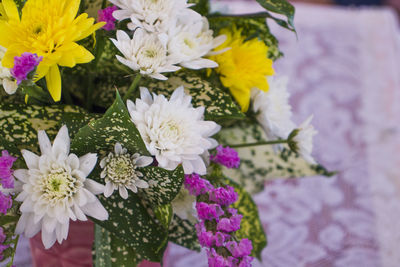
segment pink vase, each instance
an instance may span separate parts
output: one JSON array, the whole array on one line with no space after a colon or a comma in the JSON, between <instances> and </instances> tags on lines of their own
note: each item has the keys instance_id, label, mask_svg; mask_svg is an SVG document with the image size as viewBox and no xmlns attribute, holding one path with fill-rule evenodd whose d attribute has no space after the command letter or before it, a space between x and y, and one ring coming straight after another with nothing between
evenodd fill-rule
<instances>
[{"instance_id":1,"label":"pink vase","mask_svg":"<svg viewBox=\"0 0 400 267\"><path fill-rule=\"evenodd\" d=\"M32 256L33 264L34 267L92 267L92 246L94 238L94 224L90 221L85 222L70 222L70 225L68 239L64 241L61 245L56 242L51 248L46 250L43 246L40 233L30 239L30 244ZM138 267L159 267L161 264L145 261L143 261Z\"/></svg>"}]
</instances>

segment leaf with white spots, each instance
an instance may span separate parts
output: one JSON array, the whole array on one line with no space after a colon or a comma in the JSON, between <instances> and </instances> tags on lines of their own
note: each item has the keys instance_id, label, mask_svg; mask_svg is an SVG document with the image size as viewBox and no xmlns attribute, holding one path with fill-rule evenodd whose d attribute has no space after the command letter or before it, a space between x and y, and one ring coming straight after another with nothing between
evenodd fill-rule
<instances>
[{"instance_id":1,"label":"leaf with white spots","mask_svg":"<svg viewBox=\"0 0 400 267\"><path fill-rule=\"evenodd\" d=\"M143 198L150 202L154 206L163 205L171 203L181 189L184 177L184 172L182 166L178 166L175 170L169 171L159 167L150 166L139 169L144 175L142 179L148 182L150 188L144 189L140 189L142 194Z\"/></svg>"},{"instance_id":2,"label":"leaf with white spots","mask_svg":"<svg viewBox=\"0 0 400 267\"><path fill-rule=\"evenodd\" d=\"M228 185L232 186L238 194L238 200L230 206L238 210L238 213L243 215L241 222L240 229L235 232L236 239L240 239L247 238L251 240L253 245L252 256L255 256L259 259L261 259L261 254L262 250L266 247L267 241L265 233L258 214L258 208L251 196L244 188L238 185L238 184L227 178L223 181Z\"/></svg>"},{"instance_id":3,"label":"leaf with white spots","mask_svg":"<svg viewBox=\"0 0 400 267\"><path fill-rule=\"evenodd\" d=\"M172 219L173 213L172 205L170 204L165 205L157 206L158 207L154 208L154 213L157 220L167 229L168 229Z\"/></svg>"},{"instance_id":4,"label":"leaf with white spots","mask_svg":"<svg viewBox=\"0 0 400 267\"><path fill-rule=\"evenodd\" d=\"M169 228L169 241L179 245L195 251L200 251L201 247L198 241L195 226L193 223L188 220L183 220L175 214Z\"/></svg>"},{"instance_id":5,"label":"leaf with white spots","mask_svg":"<svg viewBox=\"0 0 400 267\"><path fill-rule=\"evenodd\" d=\"M238 169L223 169L224 174L229 177L242 186L249 192L253 194L263 191L265 182L271 180L281 178L306 177L320 175L329 177L335 174L334 172L329 172L326 168L321 165L311 165L302 158L292 152L287 148L277 153L271 145L244 147L236 149L241 160L240 165ZM251 143L268 140L261 126L254 124L250 124L246 122L239 122L234 127L224 128L218 133L218 140L222 145L234 144Z\"/></svg>"}]
</instances>

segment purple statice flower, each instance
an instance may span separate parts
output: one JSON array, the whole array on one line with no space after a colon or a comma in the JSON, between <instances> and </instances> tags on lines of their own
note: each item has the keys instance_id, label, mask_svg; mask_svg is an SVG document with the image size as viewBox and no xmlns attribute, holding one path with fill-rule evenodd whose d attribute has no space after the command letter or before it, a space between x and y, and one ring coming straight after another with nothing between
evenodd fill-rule
<instances>
[{"instance_id":1,"label":"purple statice flower","mask_svg":"<svg viewBox=\"0 0 400 267\"><path fill-rule=\"evenodd\" d=\"M217 225L217 230L227 232L234 232L240 229L240 225L243 215L239 214L235 214L237 215L234 215L229 218L221 218Z\"/></svg>"},{"instance_id":2,"label":"purple statice flower","mask_svg":"<svg viewBox=\"0 0 400 267\"><path fill-rule=\"evenodd\" d=\"M4 150L2 151L2 155L0 158L0 182L3 188L8 188L6 189L14 188L14 182L12 166L16 159L16 158L9 155L8 151Z\"/></svg>"},{"instance_id":3,"label":"purple statice flower","mask_svg":"<svg viewBox=\"0 0 400 267\"><path fill-rule=\"evenodd\" d=\"M199 196L199 195L207 193L209 191L214 188L209 181L201 178L198 174L194 173L190 175L185 175L185 179L184 184L185 182L185 187L192 195Z\"/></svg>"},{"instance_id":4,"label":"purple statice flower","mask_svg":"<svg viewBox=\"0 0 400 267\"><path fill-rule=\"evenodd\" d=\"M234 188L230 186L226 186L226 188L222 187L217 188L210 190L209 198L211 202L212 201L215 202L223 206L228 206L237 201L238 197L238 195L234 190Z\"/></svg>"},{"instance_id":5,"label":"purple statice flower","mask_svg":"<svg viewBox=\"0 0 400 267\"><path fill-rule=\"evenodd\" d=\"M247 256L243 257L238 266L239 267L250 267L252 266L251 262L255 259L254 258L250 256Z\"/></svg>"},{"instance_id":6,"label":"purple statice flower","mask_svg":"<svg viewBox=\"0 0 400 267\"><path fill-rule=\"evenodd\" d=\"M197 234L200 245L204 247L211 247L215 245L215 240L216 242L214 235L211 231L202 231Z\"/></svg>"},{"instance_id":7,"label":"purple statice flower","mask_svg":"<svg viewBox=\"0 0 400 267\"><path fill-rule=\"evenodd\" d=\"M7 196L0 192L0 213L6 214L8 209L11 208L12 204L12 200L11 196Z\"/></svg>"},{"instance_id":8,"label":"purple statice flower","mask_svg":"<svg viewBox=\"0 0 400 267\"><path fill-rule=\"evenodd\" d=\"M228 146L224 148L221 144L216 149L217 152L216 155L210 155L210 160L214 162L225 166L228 168L238 168L240 163L240 159L236 150L229 147Z\"/></svg>"},{"instance_id":9,"label":"purple statice flower","mask_svg":"<svg viewBox=\"0 0 400 267\"><path fill-rule=\"evenodd\" d=\"M3 251L9 247L9 245L4 245L3 243L6 239L6 234L5 236L4 231L2 227L0 227L0 260L2 260L4 256L3 255Z\"/></svg>"},{"instance_id":10,"label":"purple statice flower","mask_svg":"<svg viewBox=\"0 0 400 267\"><path fill-rule=\"evenodd\" d=\"M14 56L14 67L9 71L12 75L17 81L18 86L22 81L23 81L28 79L28 75L33 71L34 71L41 61L42 61L43 57L38 57L37 54L33 54L28 52L24 52L20 57L16 56L15 58Z\"/></svg>"},{"instance_id":11,"label":"purple statice flower","mask_svg":"<svg viewBox=\"0 0 400 267\"><path fill-rule=\"evenodd\" d=\"M115 23L116 19L112 15L114 11L118 9L116 6L110 6L106 8L98 10L98 21L101 22L106 22L106 23L102 28L107 31L114 30L115 28Z\"/></svg>"},{"instance_id":12,"label":"purple statice flower","mask_svg":"<svg viewBox=\"0 0 400 267\"><path fill-rule=\"evenodd\" d=\"M203 202L197 202L196 204L196 208L199 218L203 220L208 220L217 219L224 214L224 212L219 204L210 204Z\"/></svg>"},{"instance_id":13,"label":"purple statice flower","mask_svg":"<svg viewBox=\"0 0 400 267\"><path fill-rule=\"evenodd\" d=\"M209 267L230 267L232 266L227 259L217 253L214 248L211 248L211 249L207 251L208 259L208 263Z\"/></svg>"},{"instance_id":14,"label":"purple statice flower","mask_svg":"<svg viewBox=\"0 0 400 267\"><path fill-rule=\"evenodd\" d=\"M235 241L229 241L226 246L233 256L237 258L243 258L250 255L253 248L252 246L252 242L249 239L245 238L239 242L239 244Z\"/></svg>"}]
</instances>

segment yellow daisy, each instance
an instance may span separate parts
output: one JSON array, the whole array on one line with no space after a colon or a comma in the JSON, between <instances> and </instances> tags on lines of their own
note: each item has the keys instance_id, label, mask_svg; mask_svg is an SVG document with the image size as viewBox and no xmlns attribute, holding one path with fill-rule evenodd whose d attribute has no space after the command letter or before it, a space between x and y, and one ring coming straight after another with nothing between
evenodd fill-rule
<instances>
[{"instance_id":1,"label":"yellow daisy","mask_svg":"<svg viewBox=\"0 0 400 267\"><path fill-rule=\"evenodd\" d=\"M94 24L94 18L88 18L88 14L84 13L76 17L80 4L80 0L28 0L25 4L22 10L22 16L20 18L16 4L13 0L3 0L0 9L2 19L0 19L0 45L8 49L3 59L2 63L3 67L12 68L14 64L14 57L19 56L24 52L28 52L35 53L43 58L37 69L38 79L45 77L48 89L54 101L59 101L61 97L61 76L58 66L73 67L77 64L89 62L95 58L90 52L76 42L88 36L104 25L105 22Z\"/></svg>"},{"instance_id":2,"label":"yellow daisy","mask_svg":"<svg viewBox=\"0 0 400 267\"><path fill-rule=\"evenodd\" d=\"M267 58L268 47L264 43L256 38L245 42L246 37L241 34L242 29L236 29L235 26L232 30L227 28L221 30L220 34L225 34L227 38L226 42L216 48L216 52L223 49L230 48L230 49L223 53L212 56L209 58L220 65L215 69L220 75L220 79L223 85L229 89L233 96L239 104L243 112L247 111L249 106L251 93L251 88L257 88L263 91L268 91L269 88L266 76L270 76L274 74L274 70L272 66L273 61Z\"/></svg>"}]
</instances>

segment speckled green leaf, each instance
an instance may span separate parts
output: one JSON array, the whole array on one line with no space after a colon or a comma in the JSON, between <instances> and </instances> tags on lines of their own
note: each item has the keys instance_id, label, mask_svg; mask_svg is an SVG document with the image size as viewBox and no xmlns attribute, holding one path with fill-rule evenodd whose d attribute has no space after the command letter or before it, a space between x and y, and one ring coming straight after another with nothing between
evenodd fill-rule
<instances>
[{"instance_id":1,"label":"speckled green leaf","mask_svg":"<svg viewBox=\"0 0 400 267\"><path fill-rule=\"evenodd\" d=\"M198 241L195 227L193 223L187 220L182 219L175 214L169 228L169 241L192 250L199 251L202 249Z\"/></svg>"},{"instance_id":2,"label":"speckled green leaf","mask_svg":"<svg viewBox=\"0 0 400 267\"><path fill-rule=\"evenodd\" d=\"M177 167L174 171L170 171L157 167L149 166L151 167L145 167L140 170L144 175L143 179L149 183L149 188L141 190L145 199L150 202L153 206L169 204L176 196L179 192L183 182L184 174L182 166Z\"/></svg>"},{"instance_id":3,"label":"speckled green leaf","mask_svg":"<svg viewBox=\"0 0 400 267\"><path fill-rule=\"evenodd\" d=\"M37 136L37 130L45 130L51 140L53 139L64 122L63 117L69 114L84 114L86 113L82 108L65 105L44 106L40 106L20 104L4 104L0 106L0 125L4 139L9 142L13 143L19 150L23 149L27 149L35 152L39 151ZM73 134L75 132L71 131L69 132ZM85 117L87 115L81 115Z\"/></svg>"},{"instance_id":4,"label":"speckled green leaf","mask_svg":"<svg viewBox=\"0 0 400 267\"><path fill-rule=\"evenodd\" d=\"M235 188L235 190L238 194L238 200L232 204L232 207L237 209L239 214L243 215L241 222L240 228L236 233L235 231L235 236L239 239L247 238L251 240L253 245L252 256L255 256L259 259L261 259L261 254L262 250L266 247L267 243L266 236L259 217L257 205L256 205L251 196L245 189L236 183L229 179L225 179L225 183Z\"/></svg>"},{"instance_id":5,"label":"speckled green leaf","mask_svg":"<svg viewBox=\"0 0 400 267\"><path fill-rule=\"evenodd\" d=\"M267 10L276 13L286 16L287 20L287 22L290 26L293 31L295 31L294 22L295 7L286 0L256 0L259 4Z\"/></svg>"},{"instance_id":6,"label":"speckled green leaf","mask_svg":"<svg viewBox=\"0 0 400 267\"><path fill-rule=\"evenodd\" d=\"M99 153L112 151L116 142L120 143L132 153L138 153L142 155L149 155L144 144L139 132L131 120L129 113L118 92L117 91L115 101L107 111L102 118L96 120L92 120L89 124L79 130L72 142L71 146L71 150L80 155L90 152Z\"/></svg>"},{"instance_id":7,"label":"speckled green leaf","mask_svg":"<svg viewBox=\"0 0 400 267\"><path fill-rule=\"evenodd\" d=\"M135 267L137 264L136 257L137 253L131 248L127 247L124 241L109 232L105 229L95 224L95 239L94 250L95 254L94 259L94 266L97 267Z\"/></svg>"},{"instance_id":8,"label":"speckled green leaf","mask_svg":"<svg viewBox=\"0 0 400 267\"><path fill-rule=\"evenodd\" d=\"M166 204L168 205L161 205L154 208L154 212L157 220L167 229L168 229L172 219L173 214L173 210L171 204Z\"/></svg>"},{"instance_id":9,"label":"speckled green leaf","mask_svg":"<svg viewBox=\"0 0 400 267\"><path fill-rule=\"evenodd\" d=\"M285 149L277 154L271 145L267 145L261 146L242 148L237 148L241 162L239 169L224 169L224 173L229 177L241 185L245 187L248 192L254 194L263 190L266 181L279 178L289 178L311 176L319 175L330 176L335 173L327 171L322 165L311 165L288 149ZM225 128L219 133L219 142L225 145L232 144L251 143L267 139L262 129L259 125L246 123L243 122L236 125L235 127Z\"/></svg>"}]
</instances>

